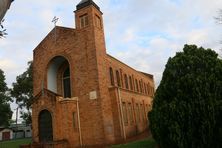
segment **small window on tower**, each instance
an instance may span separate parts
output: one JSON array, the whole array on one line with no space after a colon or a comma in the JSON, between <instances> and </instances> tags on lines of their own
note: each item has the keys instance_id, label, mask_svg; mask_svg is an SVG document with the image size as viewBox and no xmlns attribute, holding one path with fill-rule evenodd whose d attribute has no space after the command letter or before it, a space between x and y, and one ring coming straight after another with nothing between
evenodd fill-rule
<instances>
[{"instance_id":1,"label":"small window on tower","mask_svg":"<svg viewBox=\"0 0 222 148\"><path fill-rule=\"evenodd\" d=\"M84 28L84 27L88 26L89 23L88 16L89 15L85 14L81 16L80 17L80 28Z\"/></svg>"},{"instance_id":2,"label":"small window on tower","mask_svg":"<svg viewBox=\"0 0 222 148\"><path fill-rule=\"evenodd\" d=\"M100 28L102 27L101 21L100 17L96 15L96 26Z\"/></svg>"}]
</instances>

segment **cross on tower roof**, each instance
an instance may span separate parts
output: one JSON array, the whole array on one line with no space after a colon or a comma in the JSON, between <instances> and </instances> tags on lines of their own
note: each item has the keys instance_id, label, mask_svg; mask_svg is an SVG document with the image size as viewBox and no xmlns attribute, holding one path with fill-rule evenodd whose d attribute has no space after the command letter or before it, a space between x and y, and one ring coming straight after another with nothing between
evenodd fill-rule
<instances>
[{"instance_id":1,"label":"cross on tower roof","mask_svg":"<svg viewBox=\"0 0 222 148\"><path fill-rule=\"evenodd\" d=\"M52 21L55 25L56 27L56 22L57 24L59 17L58 19L55 15Z\"/></svg>"}]
</instances>

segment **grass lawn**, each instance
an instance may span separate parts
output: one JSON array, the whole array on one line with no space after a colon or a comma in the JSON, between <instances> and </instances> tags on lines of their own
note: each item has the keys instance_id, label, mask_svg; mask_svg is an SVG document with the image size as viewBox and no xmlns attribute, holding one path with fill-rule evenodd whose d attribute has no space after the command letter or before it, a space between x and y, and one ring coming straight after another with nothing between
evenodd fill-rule
<instances>
[{"instance_id":1,"label":"grass lawn","mask_svg":"<svg viewBox=\"0 0 222 148\"><path fill-rule=\"evenodd\" d=\"M25 138L27 139L23 139L13 140L0 142L0 148L19 148L20 145L29 144L31 143L31 138Z\"/></svg>"},{"instance_id":2,"label":"grass lawn","mask_svg":"<svg viewBox=\"0 0 222 148\"><path fill-rule=\"evenodd\" d=\"M136 141L131 143L116 145L112 146L112 148L156 148L157 145L154 139L150 138L149 139L139 140L141 141Z\"/></svg>"}]
</instances>

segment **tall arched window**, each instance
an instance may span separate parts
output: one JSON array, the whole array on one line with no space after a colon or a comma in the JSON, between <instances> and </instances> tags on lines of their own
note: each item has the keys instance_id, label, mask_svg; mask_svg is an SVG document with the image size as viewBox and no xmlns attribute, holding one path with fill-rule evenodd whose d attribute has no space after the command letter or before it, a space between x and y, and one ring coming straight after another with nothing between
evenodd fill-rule
<instances>
[{"instance_id":1,"label":"tall arched window","mask_svg":"<svg viewBox=\"0 0 222 148\"><path fill-rule=\"evenodd\" d=\"M113 70L110 66L109 73L110 71L110 79L111 85L114 85L114 79L113 74Z\"/></svg>"},{"instance_id":2,"label":"tall arched window","mask_svg":"<svg viewBox=\"0 0 222 148\"><path fill-rule=\"evenodd\" d=\"M140 80L139 79L139 85L140 91L142 94L142 85Z\"/></svg>"},{"instance_id":3,"label":"tall arched window","mask_svg":"<svg viewBox=\"0 0 222 148\"><path fill-rule=\"evenodd\" d=\"M67 68L66 69L63 74L63 88L64 98L70 98L71 97L71 93L70 80L70 71L69 67Z\"/></svg>"},{"instance_id":4,"label":"tall arched window","mask_svg":"<svg viewBox=\"0 0 222 148\"><path fill-rule=\"evenodd\" d=\"M144 93L143 80L141 78L141 92Z\"/></svg>"},{"instance_id":5,"label":"tall arched window","mask_svg":"<svg viewBox=\"0 0 222 148\"><path fill-rule=\"evenodd\" d=\"M149 95L149 87L147 83L146 85L147 91L147 95Z\"/></svg>"},{"instance_id":6,"label":"tall arched window","mask_svg":"<svg viewBox=\"0 0 222 148\"><path fill-rule=\"evenodd\" d=\"M151 95L150 85L149 82L147 86L148 90L148 95Z\"/></svg>"},{"instance_id":7,"label":"tall arched window","mask_svg":"<svg viewBox=\"0 0 222 148\"><path fill-rule=\"evenodd\" d=\"M135 81L134 76L133 74L132 77L133 90L136 91Z\"/></svg>"},{"instance_id":8,"label":"tall arched window","mask_svg":"<svg viewBox=\"0 0 222 148\"><path fill-rule=\"evenodd\" d=\"M123 73L121 68L120 70L120 80L122 88L124 86L123 77Z\"/></svg>"},{"instance_id":9,"label":"tall arched window","mask_svg":"<svg viewBox=\"0 0 222 148\"><path fill-rule=\"evenodd\" d=\"M129 76L130 85L130 89L133 90L133 87L132 78L133 77Z\"/></svg>"},{"instance_id":10,"label":"tall arched window","mask_svg":"<svg viewBox=\"0 0 222 148\"><path fill-rule=\"evenodd\" d=\"M147 88L145 82L144 85L145 94L147 94Z\"/></svg>"},{"instance_id":11,"label":"tall arched window","mask_svg":"<svg viewBox=\"0 0 222 148\"><path fill-rule=\"evenodd\" d=\"M121 86L120 75L118 69L116 72L117 82L117 84L120 88Z\"/></svg>"},{"instance_id":12,"label":"tall arched window","mask_svg":"<svg viewBox=\"0 0 222 148\"><path fill-rule=\"evenodd\" d=\"M154 96L155 91L153 86L152 88L152 96Z\"/></svg>"},{"instance_id":13,"label":"tall arched window","mask_svg":"<svg viewBox=\"0 0 222 148\"><path fill-rule=\"evenodd\" d=\"M136 84L136 88L137 92L139 92L139 88L137 79L135 79Z\"/></svg>"},{"instance_id":14,"label":"tall arched window","mask_svg":"<svg viewBox=\"0 0 222 148\"><path fill-rule=\"evenodd\" d=\"M124 74L125 86L127 90L129 88L128 83L128 78L126 74Z\"/></svg>"}]
</instances>

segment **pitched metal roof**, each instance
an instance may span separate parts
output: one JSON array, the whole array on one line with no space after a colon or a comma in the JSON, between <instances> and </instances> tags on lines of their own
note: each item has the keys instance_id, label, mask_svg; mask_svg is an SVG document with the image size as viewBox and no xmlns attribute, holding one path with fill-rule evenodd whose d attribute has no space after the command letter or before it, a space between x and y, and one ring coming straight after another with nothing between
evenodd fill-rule
<instances>
[{"instance_id":1,"label":"pitched metal roof","mask_svg":"<svg viewBox=\"0 0 222 148\"><path fill-rule=\"evenodd\" d=\"M89 0L81 0L79 4L77 5L79 5L88 1Z\"/></svg>"},{"instance_id":2,"label":"pitched metal roof","mask_svg":"<svg viewBox=\"0 0 222 148\"><path fill-rule=\"evenodd\" d=\"M92 1L94 0L81 0L79 4L76 6L77 10L79 10L90 5L92 5L100 11L100 9L98 5L94 2Z\"/></svg>"}]
</instances>

